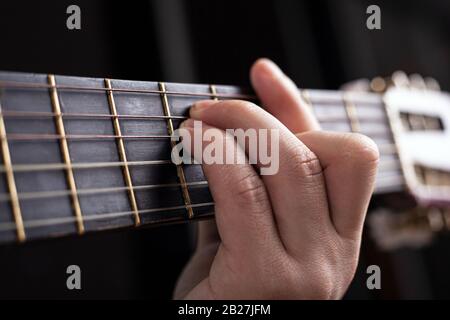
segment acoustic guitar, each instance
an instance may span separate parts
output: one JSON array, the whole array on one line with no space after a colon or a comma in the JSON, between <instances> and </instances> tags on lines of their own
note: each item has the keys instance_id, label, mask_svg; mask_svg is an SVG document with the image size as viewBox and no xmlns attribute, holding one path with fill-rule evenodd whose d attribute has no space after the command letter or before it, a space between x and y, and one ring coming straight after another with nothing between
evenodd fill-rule
<instances>
[{"instance_id":1,"label":"acoustic guitar","mask_svg":"<svg viewBox=\"0 0 450 320\"><path fill-rule=\"evenodd\" d=\"M0 73L0 243L11 243L111 229L190 221L212 217L214 213L214 203L200 165L175 165L171 162L172 132L186 117L189 107L196 101L202 99L241 99L258 102L253 93L234 86L132 81L6 72ZM377 78L366 84L369 90L357 91L298 90L315 114L324 130L347 132L360 132L372 138L378 145L381 157L374 194L381 195L402 192L414 197L418 209L399 221L404 225L411 221L420 222L431 230L450 228L450 95L439 91L435 81L426 81L417 76L410 79L402 74L396 74L391 80Z\"/></svg>"}]
</instances>

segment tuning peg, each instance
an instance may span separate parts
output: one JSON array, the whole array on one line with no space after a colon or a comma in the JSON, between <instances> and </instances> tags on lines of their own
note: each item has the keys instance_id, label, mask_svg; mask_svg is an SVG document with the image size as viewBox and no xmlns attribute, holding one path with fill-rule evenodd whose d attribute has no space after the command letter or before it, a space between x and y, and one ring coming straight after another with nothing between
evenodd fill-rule
<instances>
[{"instance_id":1,"label":"tuning peg","mask_svg":"<svg viewBox=\"0 0 450 320\"><path fill-rule=\"evenodd\" d=\"M399 87L406 87L406 88L410 86L410 82L408 77L405 72L401 71L397 71L395 72L394 72L391 78L394 85L394 86Z\"/></svg>"},{"instance_id":2,"label":"tuning peg","mask_svg":"<svg viewBox=\"0 0 450 320\"><path fill-rule=\"evenodd\" d=\"M446 228L449 229L450 229L450 209L445 209L443 214L446 225Z\"/></svg>"},{"instance_id":3,"label":"tuning peg","mask_svg":"<svg viewBox=\"0 0 450 320\"><path fill-rule=\"evenodd\" d=\"M366 92L370 91L370 85L369 80L365 79L356 79L358 80L351 81L346 83L341 86L341 90L345 91L360 92Z\"/></svg>"},{"instance_id":4,"label":"tuning peg","mask_svg":"<svg viewBox=\"0 0 450 320\"><path fill-rule=\"evenodd\" d=\"M387 251L394 250L405 247L420 248L430 244L433 238L434 234L429 226L429 223L426 216L424 217L419 214L418 211L413 209L409 211L399 212L394 212L384 208L379 208L369 214L367 220L371 236L380 249Z\"/></svg>"},{"instance_id":5,"label":"tuning peg","mask_svg":"<svg viewBox=\"0 0 450 320\"><path fill-rule=\"evenodd\" d=\"M437 232L441 231L446 227L443 214L438 208L429 208L427 211L427 215L428 221L430 228L433 232Z\"/></svg>"},{"instance_id":6,"label":"tuning peg","mask_svg":"<svg viewBox=\"0 0 450 320\"><path fill-rule=\"evenodd\" d=\"M387 87L387 84L385 79L381 77L376 77L372 79L370 83L370 89L374 92L382 92L386 91Z\"/></svg>"},{"instance_id":7,"label":"tuning peg","mask_svg":"<svg viewBox=\"0 0 450 320\"><path fill-rule=\"evenodd\" d=\"M431 77L427 77L426 79L425 77L425 82L427 89L436 91L440 91L441 89L438 81L435 79Z\"/></svg>"},{"instance_id":8,"label":"tuning peg","mask_svg":"<svg viewBox=\"0 0 450 320\"><path fill-rule=\"evenodd\" d=\"M413 74L409 77L410 81L410 85L412 88L424 90L427 89L427 86L424 79L421 75L417 74Z\"/></svg>"}]
</instances>

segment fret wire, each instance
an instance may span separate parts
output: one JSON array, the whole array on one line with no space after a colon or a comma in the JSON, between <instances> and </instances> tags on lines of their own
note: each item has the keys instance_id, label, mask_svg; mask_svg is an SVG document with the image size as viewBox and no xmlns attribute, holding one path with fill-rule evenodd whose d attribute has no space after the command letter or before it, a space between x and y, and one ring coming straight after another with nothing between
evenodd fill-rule
<instances>
[{"instance_id":1,"label":"fret wire","mask_svg":"<svg viewBox=\"0 0 450 320\"><path fill-rule=\"evenodd\" d=\"M63 218L43 219L30 220L25 222L26 228L35 228L39 227L59 225L68 223L72 223L76 220L74 217L67 217ZM141 215L153 213L161 213L167 211L182 210L182 209L214 206L215 204L212 202L204 202L206 203L190 204L189 206L183 205L178 206L168 207L149 209L144 209L139 211ZM132 211L125 211L123 212L106 213L102 214L86 215L84 218L85 221L93 221L111 218L115 218L134 215ZM0 223L0 231L9 231L12 227L10 223ZM164 219L164 223L170 221L170 219ZM173 218L173 220L178 220L178 218ZM157 223L158 221L153 222Z\"/></svg>"},{"instance_id":2,"label":"fret wire","mask_svg":"<svg viewBox=\"0 0 450 320\"><path fill-rule=\"evenodd\" d=\"M352 132L361 132L361 128L357 114L356 107L354 103L349 98L346 93L343 93L343 97L342 97L347 115L349 120L350 126Z\"/></svg>"},{"instance_id":3,"label":"fret wire","mask_svg":"<svg viewBox=\"0 0 450 320\"><path fill-rule=\"evenodd\" d=\"M386 102L384 97L382 100L384 109L388 120L390 133L397 152L396 153L400 162L401 166L401 170L403 179L407 189L411 189L411 181L415 180L416 175L414 171L414 167L412 165L408 165L408 161L405 161L403 153L401 149L401 145L398 142L398 134L401 129L402 125L400 115L392 110Z\"/></svg>"},{"instance_id":4,"label":"fret wire","mask_svg":"<svg viewBox=\"0 0 450 320\"><path fill-rule=\"evenodd\" d=\"M13 216L15 224L14 229L16 229L17 238L19 242L24 242L26 239L26 235L23 221L19 199L17 190L9 147L6 132L6 128L4 120L2 115L0 113L0 140L6 177L8 188L10 195L10 202ZM1 99L1 94L0 97L0 111L2 110Z\"/></svg>"},{"instance_id":5,"label":"fret wire","mask_svg":"<svg viewBox=\"0 0 450 320\"><path fill-rule=\"evenodd\" d=\"M217 89L215 85L212 84L209 86L211 94L213 100L218 101L219 101L219 99L217 93Z\"/></svg>"},{"instance_id":6,"label":"fret wire","mask_svg":"<svg viewBox=\"0 0 450 320\"><path fill-rule=\"evenodd\" d=\"M56 88L56 81L54 75L48 75L48 82L51 87L50 91L51 101L52 106L53 110L57 115L55 119L58 132L62 137L60 140L60 145L62 156L64 162L67 166L66 170L66 176L67 182L71 191L71 199L72 205L76 219L77 230L79 234L83 234L85 230L83 221L83 217L79 200L77 193L77 189L73 171L72 171L70 154L67 140L65 137L65 131L64 122L61 116L61 110L58 92Z\"/></svg>"},{"instance_id":7,"label":"fret wire","mask_svg":"<svg viewBox=\"0 0 450 320\"><path fill-rule=\"evenodd\" d=\"M211 95L204 93L186 92L172 91L168 91L145 89L147 90L138 89L104 88L100 88L79 86L51 85L35 84L15 82L8 82L0 81L0 88L19 89L35 88L36 89L50 89L54 88L58 90L67 90L90 91L110 91L124 93L132 93L155 94L162 94L180 96L207 97ZM218 96L225 98L252 100L257 100L257 97L254 95L240 94L221 94Z\"/></svg>"},{"instance_id":8,"label":"fret wire","mask_svg":"<svg viewBox=\"0 0 450 320\"><path fill-rule=\"evenodd\" d=\"M128 186L128 193L132 211L134 212L135 226L139 226L141 222L138 210L135 194L132 183L132 181L127 159L124 142L121 130L116 106L112 90L107 92L108 101L111 113L114 117L113 118L113 123L115 132L118 137L117 139L117 143L120 159L124 164L122 168L123 175L127 186ZM105 87L109 89L112 88L110 79L104 79Z\"/></svg>"},{"instance_id":9,"label":"fret wire","mask_svg":"<svg viewBox=\"0 0 450 320\"><path fill-rule=\"evenodd\" d=\"M180 180L182 193L185 205L187 206L188 218L192 219L194 215L192 207L190 207L191 203L190 194L189 196L189 191L186 185L186 179L184 171L182 165L177 165L176 167L179 180ZM172 136L174 132L174 129L172 119L170 119L171 113L170 110L165 83L159 81L158 85L161 92L161 96L164 113L169 119L167 119L167 127L169 135ZM176 141L171 139L172 148L176 147Z\"/></svg>"},{"instance_id":10,"label":"fret wire","mask_svg":"<svg viewBox=\"0 0 450 320\"><path fill-rule=\"evenodd\" d=\"M183 186L179 183L171 183L167 184L156 184L144 185L128 187L129 186L121 187L98 188L86 189L78 189L76 193L80 196L119 192L132 190L136 191L163 188L179 187ZM72 194L71 190L60 190L56 191L45 191L29 192L19 193L18 195L21 200L30 200L48 198L53 198L67 196ZM198 181L196 182L186 183L187 186L194 187L208 186L208 181ZM0 194L0 201L9 201L10 197L8 194Z\"/></svg>"}]
</instances>

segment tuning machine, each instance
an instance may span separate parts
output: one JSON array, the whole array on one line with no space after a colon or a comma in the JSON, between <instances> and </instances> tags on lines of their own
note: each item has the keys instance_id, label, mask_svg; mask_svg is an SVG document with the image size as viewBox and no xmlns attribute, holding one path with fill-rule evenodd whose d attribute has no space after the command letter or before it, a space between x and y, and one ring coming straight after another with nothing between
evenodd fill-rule
<instances>
[{"instance_id":1,"label":"tuning machine","mask_svg":"<svg viewBox=\"0 0 450 320\"><path fill-rule=\"evenodd\" d=\"M393 212L384 208L376 210L369 215L368 219L368 223L370 234L379 248L386 251L394 250L405 247L416 248L420 248L430 244L436 235L450 230L450 209L434 207L416 207L416 208L400 212Z\"/></svg>"},{"instance_id":2,"label":"tuning machine","mask_svg":"<svg viewBox=\"0 0 450 320\"><path fill-rule=\"evenodd\" d=\"M409 77L404 71L396 71L389 77L378 77L372 78L369 82L368 89L373 92L380 93L384 93L391 88L405 88L418 90L441 91L440 86L437 80L431 77L425 77L425 78L418 74L411 74Z\"/></svg>"},{"instance_id":3,"label":"tuning machine","mask_svg":"<svg viewBox=\"0 0 450 320\"><path fill-rule=\"evenodd\" d=\"M407 187L416 198L420 204L427 206L431 205L450 206L450 95L447 93L428 90L431 88L438 89L437 82L430 78L426 80L418 75L407 76L402 72L395 72L391 79L393 85L384 95L384 100L389 120L401 163Z\"/></svg>"}]
</instances>

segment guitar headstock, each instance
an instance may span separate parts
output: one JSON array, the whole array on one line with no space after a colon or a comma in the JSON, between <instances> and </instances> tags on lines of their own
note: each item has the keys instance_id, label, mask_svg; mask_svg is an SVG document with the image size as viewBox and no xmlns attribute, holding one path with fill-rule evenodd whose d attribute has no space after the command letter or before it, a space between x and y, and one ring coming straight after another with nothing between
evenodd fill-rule
<instances>
[{"instance_id":1,"label":"guitar headstock","mask_svg":"<svg viewBox=\"0 0 450 320\"><path fill-rule=\"evenodd\" d=\"M370 215L368 220L373 237L381 249L389 250L407 246L412 247L420 247L431 242L435 234L443 231L450 230L450 94L441 91L438 82L432 78L424 78L416 74L409 76L402 72L396 72L389 78L375 78L367 84L371 91L383 94L383 98L399 157L406 187L409 192L416 200L417 207L398 212L391 212L386 208L382 208Z\"/></svg>"},{"instance_id":2,"label":"guitar headstock","mask_svg":"<svg viewBox=\"0 0 450 320\"><path fill-rule=\"evenodd\" d=\"M386 85L384 101L401 162L407 188L421 206L450 207L450 94L441 92L436 81L432 79L424 79L418 75L407 76L403 73L397 71ZM379 86L381 81L377 80Z\"/></svg>"}]
</instances>

